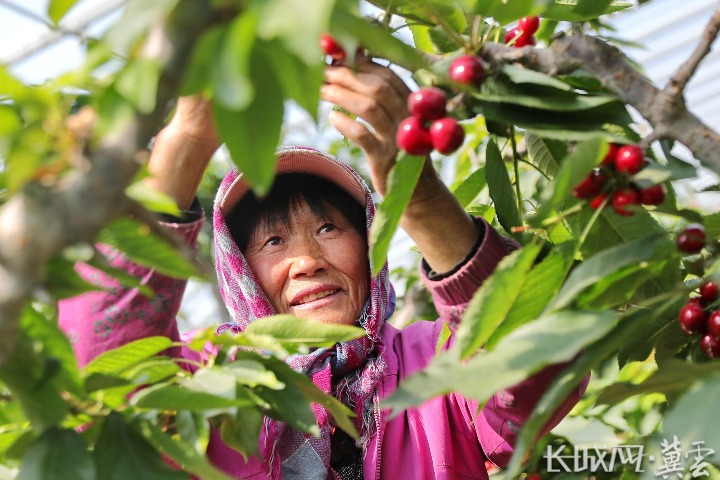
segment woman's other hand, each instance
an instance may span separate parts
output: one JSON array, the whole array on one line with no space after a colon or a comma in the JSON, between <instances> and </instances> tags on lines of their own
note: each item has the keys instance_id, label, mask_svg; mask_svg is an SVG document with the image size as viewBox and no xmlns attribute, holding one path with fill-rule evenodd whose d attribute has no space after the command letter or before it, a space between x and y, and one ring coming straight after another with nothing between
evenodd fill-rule
<instances>
[{"instance_id":1,"label":"woman's other hand","mask_svg":"<svg viewBox=\"0 0 720 480\"><path fill-rule=\"evenodd\" d=\"M156 137L148 167L150 177L145 181L148 185L174 198L180 209L188 209L192 203L205 170L212 156L219 146L219 139L213 121L210 101L199 94L188 97L181 97L178 101L175 113L171 121Z\"/></svg>"}]
</instances>

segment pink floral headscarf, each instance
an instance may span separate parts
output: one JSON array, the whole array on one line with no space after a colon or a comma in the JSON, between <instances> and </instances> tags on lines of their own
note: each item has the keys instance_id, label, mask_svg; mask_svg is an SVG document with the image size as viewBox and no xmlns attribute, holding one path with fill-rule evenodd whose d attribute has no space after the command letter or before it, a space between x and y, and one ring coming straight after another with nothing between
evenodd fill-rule
<instances>
[{"instance_id":1,"label":"pink floral headscarf","mask_svg":"<svg viewBox=\"0 0 720 480\"><path fill-rule=\"evenodd\" d=\"M318 349L307 355L293 355L285 361L296 370L305 373L322 390L334 394L357 414L356 427L360 433L362 446L376 433L375 414L378 405L376 387L385 369L385 363L376 348L382 326L394 311L395 299L386 264L377 276L372 277L368 260L368 274L370 278L370 294L358 324L366 330L366 336L359 339L340 343L329 349ZM226 175L219 188L213 212L213 223L215 238L216 267L221 295L232 319L218 328L218 334L226 331L241 332L247 325L259 319L276 313L258 283L246 260L231 235L220 210L220 202L240 173L234 170ZM294 430L282 422L266 418L267 440L262 453L274 478L326 479L328 475L331 449L330 434L332 426L328 412L317 404L313 407L320 429L320 437L315 438ZM329 161L336 162L351 172L366 192L365 206L368 232L375 212L375 208L368 186L352 168L329 155L323 154ZM317 155L317 151L302 147L284 147L277 154L311 152Z\"/></svg>"}]
</instances>

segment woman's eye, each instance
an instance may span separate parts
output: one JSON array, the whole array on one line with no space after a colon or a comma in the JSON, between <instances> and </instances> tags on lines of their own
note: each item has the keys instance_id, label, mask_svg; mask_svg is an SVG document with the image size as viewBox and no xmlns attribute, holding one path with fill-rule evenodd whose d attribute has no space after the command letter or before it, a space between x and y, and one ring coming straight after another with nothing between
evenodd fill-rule
<instances>
[{"instance_id":1,"label":"woman's eye","mask_svg":"<svg viewBox=\"0 0 720 480\"><path fill-rule=\"evenodd\" d=\"M275 246L280 245L282 240L279 236L274 236L269 238L265 241L264 246Z\"/></svg>"},{"instance_id":2,"label":"woman's eye","mask_svg":"<svg viewBox=\"0 0 720 480\"><path fill-rule=\"evenodd\" d=\"M331 223L326 223L321 227L319 231L322 233L328 233L337 230L337 226Z\"/></svg>"}]
</instances>

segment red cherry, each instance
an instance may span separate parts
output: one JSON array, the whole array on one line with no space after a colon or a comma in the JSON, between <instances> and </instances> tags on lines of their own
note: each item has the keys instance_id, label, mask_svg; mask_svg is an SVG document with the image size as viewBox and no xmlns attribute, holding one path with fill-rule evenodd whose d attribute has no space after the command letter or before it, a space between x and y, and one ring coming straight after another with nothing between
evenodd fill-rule
<instances>
[{"instance_id":1,"label":"red cherry","mask_svg":"<svg viewBox=\"0 0 720 480\"><path fill-rule=\"evenodd\" d=\"M627 206L634 205L638 205L640 202L640 197L637 191L633 187L625 190L621 190L614 193L611 202L616 213L623 216L632 216L634 212L626 209Z\"/></svg>"},{"instance_id":2,"label":"red cherry","mask_svg":"<svg viewBox=\"0 0 720 480\"><path fill-rule=\"evenodd\" d=\"M700 342L700 346L703 351L708 357L712 358L716 358L720 357L720 341L716 338L709 334L705 334L702 338Z\"/></svg>"},{"instance_id":3,"label":"red cherry","mask_svg":"<svg viewBox=\"0 0 720 480\"><path fill-rule=\"evenodd\" d=\"M446 117L433 122L430 127L430 136L433 147L439 152L443 154L449 154L455 151L462 145L465 135L464 129L454 118Z\"/></svg>"},{"instance_id":4,"label":"red cherry","mask_svg":"<svg viewBox=\"0 0 720 480\"><path fill-rule=\"evenodd\" d=\"M711 313L708 318L707 323L707 332L715 338L715 339L720 340L720 311L716 310Z\"/></svg>"},{"instance_id":5,"label":"red cherry","mask_svg":"<svg viewBox=\"0 0 720 480\"><path fill-rule=\"evenodd\" d=\"M479 86L485 79L486 73L484 61L480 57L472 55L463 55L453 60L448 71L448 75L451 80L462 84Z\"/></svg>"},{"instance_id":6,"label":"red cherry","mask_svg":"<svg viewBox=\"0 0 720 480\"><path fill-rule=\"evenodd\" d=\"M692 297L688 300L686 304L696 304L702 306L704 309L705 303L702 297L696 296L697 297Z\"/></svg>"},{"instance_id":7,"label":"red cherry","mask_svg":"<svg viewBox=\"0 0 720 480\"><path fill-rule=\"evenodd\" d=\"M525 16L518 21L517 28L521 31L528 34L534 34L538 30L540 23L540 18L537 16Z\"/></svg>"},{"instance_id":8,"label":"red cherry","mask_svg":"<svg viewBox=\"0 0 720 480\"><path fill-rule=\"evenodd\" d=\"M610 143L608 152L601 163L602 166L610 167L614 165L616 155L618 150L618 146L614 143Z\"/></svg>"},{"instance_id":9,"label":"red cherry","mask_svg":"<svg viewBox=\"0 0 720 480\"><path fill-rule=\"evenodd\" d=\"M705 332L707 323L707 315L705 310L702 305L696 302L688 301L681 309L679 313L679 320L682 330L689 335L697 334Z\"/></svg>"},{"instance_id":10,"label":"red cherry","mask_svg":"<svg viewBox=\"0 0 720 480\"><path fill-rule=\"evenodd\" d=\"M666 190L664 184L659 184L640 190L640 200L642 204L647 205L661 205L665 200L666 194Z\"/></svg>"},{"instance_id":11,"label":"red cherry","mask_svg":"<svg viewBox=\"0 0 720 480\"><path fill-rule=\"evenodd\" d=\"M441 89L434 87L424 87L412 93L408 96L408 110L414 116L424 121L431 120L435 120L445 116L446 110L446 98L445 94Z\"/></svg>"},{"instance_id":12,"label":"red cherry","mask_svg":"<svg viewBox=\"0 0 720 480\"><path fill-rule=\"evenodd\" d=\"M683 252L692 254L699 253L705 245L706 239L705 228L699 224L689 224L676 238L676 244L678 249Z\"/></svg>"},{"instance_id":13,"label":"red cherry","mask_svg":"<svg viewBox=\"0 0 720 480\"><path fill-rule=\"evenodd\" d=\"M339 44L336 41L328 32L320 36L320 45L325 54L330 56L336 60L344 60L346 56L346 53L343 47Z\"/></svg>"},{"instance_id":14,"label":"red cherry","mask_svg":"<svg viewBox=\"0 0 720 480\"><path fill-rule=\"evenodd\" d=\"M599 195L592 200L591 200L589 204L591 208L596 209L600 208L600 207L603 203L607 197L607 194L604 193Z\"/></svg>"},{"instance_id":15,"label":"red cherry","mask_svg":"<svg viewBox=\"0 0 720 480\"><path fill-rule=\"evenodd\" d=\"M718 284L714 281L710 281L703 283L700 287L700 294L702 298L705 302L710 303L718 299L719 295Z\"/></svg>"},{"instance_id":16,"label":"red cherry","mask_svg":"<svg viewBox=\"0 0 720 480\"><path fill-rule=\"evenodd\" d=\"M618 149L615 159L615 163L616 169L620 172L626 172L630 174L637 173L645 164L643 149L637 145L625 145Z\"/></svg>"},{"instance_id":17,"label":"red cherry","mask_svg":"<svg viewBox=\"0 0 720 480\"><path fill-rule=\"evenodd\" d=\"M521 48L527 46L531 46L536 44L535 37L530 33L524 32L517 28L513 28L507 32L504 39L504 43L508 44L512 42L514 43L511 45L517 48Z\"/></svg>"},{"instance_id":18,"label":"red cherry","mask_svg":"<svg viewBox=\"0 0 720 480\"><path fill-rule=\"evenodd\" d=\"M424 156L430 153L433 148L429 132L421 120L416 117L408 117L400 123L396 135L396 142L398 147L411 155Z\"/></svg>"},{"instance_id":19,"label":"red cherry","mask_svg":"<svg viewBox=\"0 0 720 480\"><path fill-rule=\"evenodd\" d=\"M573 196L580 199L588 199L596 197L602 190L606 182L606 178L599 169L595 169L572 190Z\"/></svg>"}]
</instances>

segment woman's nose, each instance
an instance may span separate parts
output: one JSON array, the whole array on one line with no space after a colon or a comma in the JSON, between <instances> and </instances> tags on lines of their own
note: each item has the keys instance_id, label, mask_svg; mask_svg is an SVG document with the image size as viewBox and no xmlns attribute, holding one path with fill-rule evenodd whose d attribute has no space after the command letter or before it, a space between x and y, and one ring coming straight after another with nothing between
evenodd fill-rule
<instances>
[{"instance_id":1,"label":"woman's nose","mask_svg":"<svg viewBox=\"0 0 720 480\"><path fill-rule=\"evenodd\" d=\"M322 250L316 242L304 242L291 250L292 259L291 257L290 277L295 278L299 276L312 276L326 269L326 262Z\"/></svg>"}]
</instances>

